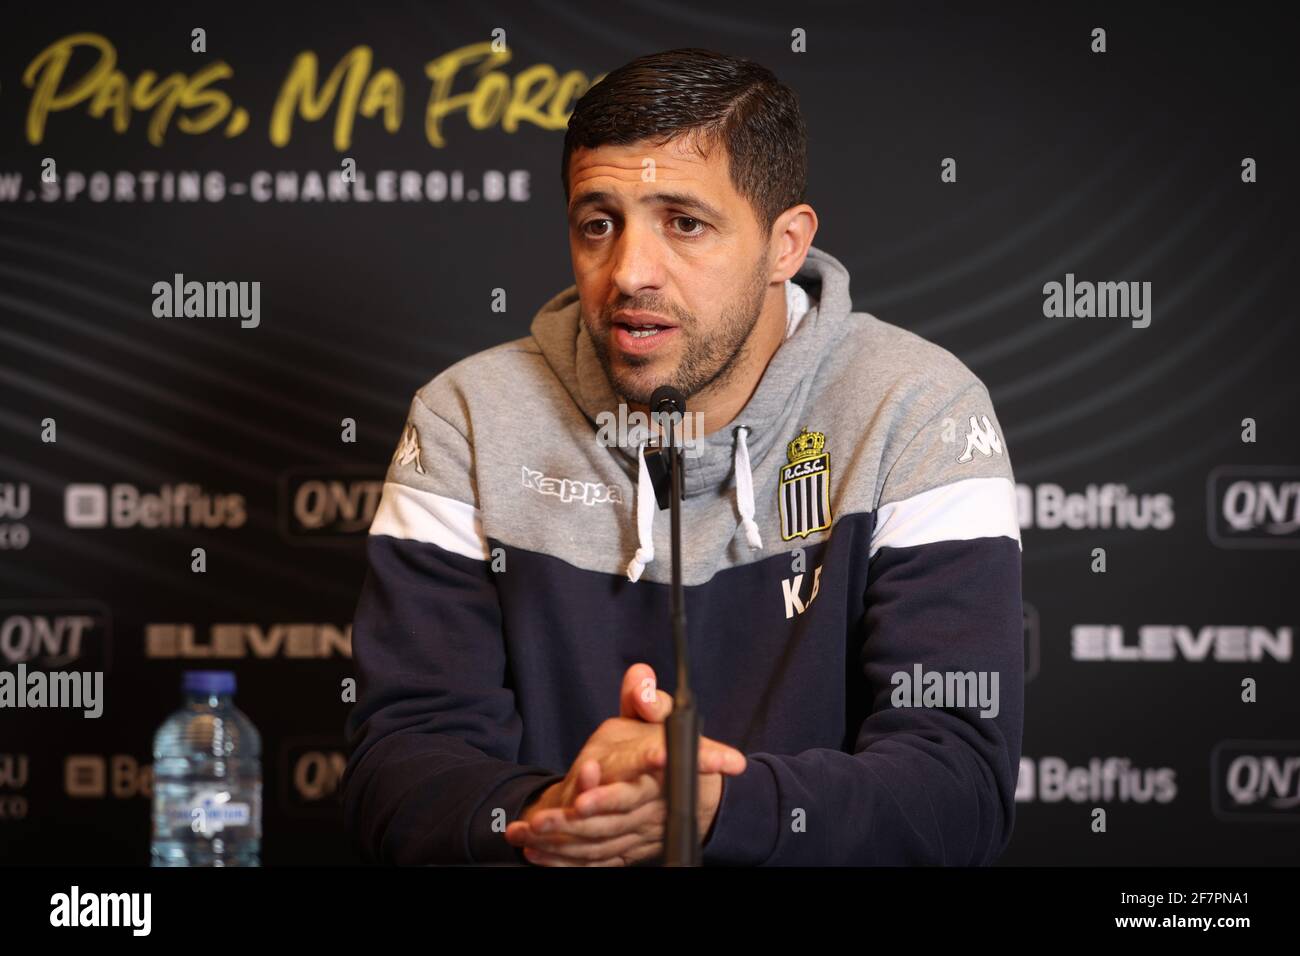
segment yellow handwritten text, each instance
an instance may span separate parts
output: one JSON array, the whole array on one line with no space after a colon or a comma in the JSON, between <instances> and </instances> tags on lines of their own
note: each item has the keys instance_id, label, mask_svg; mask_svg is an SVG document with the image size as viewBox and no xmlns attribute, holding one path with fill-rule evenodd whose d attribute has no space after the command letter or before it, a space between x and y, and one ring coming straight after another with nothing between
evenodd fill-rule
<instances>
[{"instance_id":1,"label":"yellow handwritten text","mask_svg":"<svg viewBox=\"0 0 1300 956\"><path fill-rule=\"evenodd\" d=\"M391 69L381 69L367 80L374 59L370 47L357 46L347 53L327 78L323 88L317 89L318 61L314 52L306 51L297 56L275 102L270 123L270 139L275 146L284 146L290 141L294 117L300 112L305 121L320 120L331 107L342 85L342 95L335 119L333 142L336 149L342 151L350 146L356 114L369 118L382 110L384 127L391 134L400 127L402 110L402 83Z\"/></svg>"},{"instance_id":2,"label":"yellow handwritten text","mask_svg":"<svg viewBox=\"0 0 1300 956\"><path fill-rule=\"evenodd\" d=\"M80 32L58 40L37 55L24 72L23 84L34 90L28 113L25 135L31 144L42 143L49 116L86 103L89 115L98 119L111 112L113 129L120 134L128 129L133 111L152 112L147 128L148 142L161 147L171 120L176 111L201 110L197 115L180 115L177 126L187 134L203 134L230 117L224 132L227 138L239 135L248 126L248 114L243 108L234 108L228 94L208 86L233 75L231 67L223 61L212 62L190 77L177 71L159 81L157 73L146 69L133 83L116 67L117 57L113 44L101 35ZM98 52L97 62L84 75L62 87L68 65L77 49L87 49Z\"/></svg>"},{"instance_id":3,"label":"yellow handwritten text","mask_svg":"<svg viewBox=\"0 0 1300 956\"><path fill-rule=\"evenodd\" d=\"M570 104L606 75L602 73L589 82L583 73L573 70L559 77L555 68L547 64L537 64L521 72L512 80L494 68L510 61L512 55L508 49L494 51L492 40L458 48L431 61L425 67L426 74L433 83L425 116L426 137L431 145L442 148L446 143L442 130L443 119L455 111L464 110L470 127L479 131L499 122L505 132L514 133L522 120L548 130L565 129L571 112ZM478 61L473 73L478 78L473 90L452 95L450 90L457 73L463 68Z\"/></svg>"},{"instance_id":4,"label":"yellow handwritten text","mask_svg":"<svg viewBox=\"0 0 1300 956\"><path fill-rule=\"evenodd\" d=\"M172 123L185 134L203 134L223 124L226 138L238 136L248 128L249 114L214 84L233 76L233 69L222 60L212 61L191 75L176 71L164 77L144 69L133 81L119 68L116 49L106 37L84 31L63 37L39 53L24 70L23 83L33 91L27 117L26 136L32 145L43 141L51 116L80 107L92 118L109 117L115 133L126 133L135 114L148 114L147 134L150 144L161 146ZM462 112L470 129L481 130L496 126L513 135L524 122L548 130L565 129L575 101L606 74L589 79L577 69L562 74L548 63L534 64L511 77L501 69L512 60L512 52L486 41L455 49L426 63L423 70L432 83L424 118L425 136L432 146L445 147L444 124L449 116ZM269 140L280 148L290 143L295 121L318 122L333 111L333 146L341 152L351 145L357 118L381 117L386 132L398 132L403 114L403 83L395 72L386 68L375 70L372 48L360 44L348 51L322 80L318 55L310 50L297 54L275 98L269 124ZM92 54L96 61L80 76L69 76L70 63L77 54ZM469 76L470 89L452 92L457 80Z\"/></svg>"}]
</instances>

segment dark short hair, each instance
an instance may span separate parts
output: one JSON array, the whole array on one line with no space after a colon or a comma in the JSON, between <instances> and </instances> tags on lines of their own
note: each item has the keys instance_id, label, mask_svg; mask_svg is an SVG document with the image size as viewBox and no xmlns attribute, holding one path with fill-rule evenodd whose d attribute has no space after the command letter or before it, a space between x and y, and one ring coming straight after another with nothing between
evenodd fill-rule
<instances>
[{"instance_id":1,"label":"dark short hair","mask_svg":"<svg viewBox=\"0 0 1300 956\"><path fill-rule=\"evenodd\" d=\"M768 235L776 218L789 207L803 203L807 177L806 132L795 93L759 63L697 48L683 48L642 56L610 72L578 99L565 136L561 170L566 204L570 198L569 167L573 150L610 144L625 145L648 139L658 147L681 135L688 134L703 157L716 143L724 144L729 160L730 179L736 191L747 199Z\"/></svg>"}]
</instances>

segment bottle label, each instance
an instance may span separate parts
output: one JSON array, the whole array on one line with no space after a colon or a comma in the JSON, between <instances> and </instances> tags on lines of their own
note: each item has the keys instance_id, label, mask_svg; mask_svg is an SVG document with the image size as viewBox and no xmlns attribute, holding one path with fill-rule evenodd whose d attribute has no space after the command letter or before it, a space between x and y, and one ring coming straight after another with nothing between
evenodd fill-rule
<instances>
[{"instance_id":1,"label":"bottle label","mask_svg":"<svg viewBox=\"0 0 1300 956\"><path fill-rule=\"evenodd\" d=\"M228 827L248 826L251 821L251 811L248 803L231 802L229 791L204 790L197 793L192 803L172 809L169 814L175 823L188 818L190 828L194 833L211 838Z\"/></svg>"}]
</instances>

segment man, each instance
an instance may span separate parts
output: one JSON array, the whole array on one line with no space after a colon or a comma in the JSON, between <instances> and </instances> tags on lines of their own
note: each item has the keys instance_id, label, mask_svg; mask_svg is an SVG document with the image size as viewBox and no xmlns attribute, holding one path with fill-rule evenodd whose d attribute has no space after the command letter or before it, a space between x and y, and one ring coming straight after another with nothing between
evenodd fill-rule
<instances>
[{"instance_id":1,"label":"man","mask_svg":"<svg viewBox=\"0 0 1300 956\"><path fill-rule=\"evenodd\" d=\"M806 139L795 96L762 66L697 49L645 56L609 74L580 100L569 123L562 165L575 284L542 306L527 336L462 360L418 390L367 541L369 567L352 629L360 696L347 721L353 748L345 781L345 819L366 858L397 863L529 862L542 865L625 865L652 862L663 852L663 724L673 700L655 681L671 673L669 527L644 430L610 426L635 421L657 386L671 383L688 397L687 424L703 416L686 456L682 557L693 687L703 719L698 813L704 865L987 864L998 858L1012 831L1022 728L1022 626L1019 529L1010 459L985 386L949 352L852 307L846 268L812 244L818 216L804 201Z\"/></svg>"}]
</instances>

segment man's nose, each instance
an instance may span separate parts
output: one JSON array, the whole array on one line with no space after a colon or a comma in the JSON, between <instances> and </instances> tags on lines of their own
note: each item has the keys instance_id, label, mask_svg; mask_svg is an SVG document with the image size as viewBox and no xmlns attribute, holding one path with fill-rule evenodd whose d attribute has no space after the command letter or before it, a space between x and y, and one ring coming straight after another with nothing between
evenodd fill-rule
<instances>
[{"instance_id":1,"label":"man's nose","mask_svg":"<svg viewBox=\"0 0 1300 956\"><path fill-rule=\"evenodd\" d=\"M631 297L646 289L656 289L660 287L662 275L661 248L652 231L635 223L628 223L616 242L614 263L611 278L623 296Z\"/></svg>"}]
</instances>

